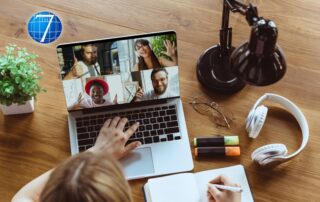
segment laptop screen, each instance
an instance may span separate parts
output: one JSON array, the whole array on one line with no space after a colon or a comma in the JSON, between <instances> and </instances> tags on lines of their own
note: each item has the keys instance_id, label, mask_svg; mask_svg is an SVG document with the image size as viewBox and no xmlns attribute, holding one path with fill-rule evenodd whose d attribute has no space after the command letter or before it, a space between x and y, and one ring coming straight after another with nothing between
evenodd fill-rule
<instances>
[{"instance_id":1,"label":"laptop screen","mask_svg":"<svg viewBox=\"0 0 320 202\"><path fill-rule=\"evenodd\" d=\"M178 65L177 42L175 31L165 32L108 39L103 39L59 45L57 48L58 59L61 70L60 72L63 83L64 93L66 98L67 108L69 111L113 105L140 102L157 99L162 99L180 96L179 88Z\"/></svg>"}]
</instances>

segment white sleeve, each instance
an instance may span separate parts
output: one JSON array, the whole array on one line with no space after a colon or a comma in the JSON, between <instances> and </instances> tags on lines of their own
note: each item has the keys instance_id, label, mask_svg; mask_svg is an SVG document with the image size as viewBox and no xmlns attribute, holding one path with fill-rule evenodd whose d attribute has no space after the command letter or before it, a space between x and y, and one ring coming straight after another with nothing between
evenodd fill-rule
<instances>
[{"instance_id":1,"label":"white sleeve","mask_svg":"<svg viewBox=\"0 0 320 202\"><path fill-rule=\"evenodd\" d=\"M146 91L143 95L141 99L143 101L152 99L152 91Z\"/></svg>"},{"instance_id":2,"label":"white sleeve","mask_svg":"<svg viewBox=\"0 0 320 202\"><path fill-rule=\"evenodd\" d=\"M86 108L92 108L93 107L92 103L92 99L90 98L85 98L81 101L80 105L81 107Z\"/></svg>"}]
</instances>

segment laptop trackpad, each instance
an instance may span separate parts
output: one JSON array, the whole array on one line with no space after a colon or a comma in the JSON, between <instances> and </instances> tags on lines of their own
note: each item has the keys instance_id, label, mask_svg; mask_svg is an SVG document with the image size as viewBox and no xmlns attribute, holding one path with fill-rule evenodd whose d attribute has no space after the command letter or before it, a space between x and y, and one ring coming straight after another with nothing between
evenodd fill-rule
<instances>
[{"instance_id":1,"label":"laptop trackpad","mask_svg":"<svg viewBox=\"0 0 320 202\"><path fill-rule=\"evenodd\" d=\"M139 176L149 174L151 174L155 172L153 163L152 152L150 147L143 147L145 148L140 148L136 149L129 154L129 155L125 157L120 161L124 169L124 173L127 178L130 177Z\"/></svg>"}]
</instances>

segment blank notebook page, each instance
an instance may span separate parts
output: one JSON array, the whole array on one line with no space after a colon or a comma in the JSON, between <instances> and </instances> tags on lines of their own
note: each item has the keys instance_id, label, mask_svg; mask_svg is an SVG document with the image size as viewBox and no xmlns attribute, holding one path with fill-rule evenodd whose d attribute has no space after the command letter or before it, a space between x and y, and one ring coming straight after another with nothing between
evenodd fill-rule
<instances>
[{"instance_id":1,"label":"blank notebook page","mask_svg":"<svg viewBox=\"0 0 320 202\"><path fill-rule=\"evenodd\" d=\"M148 187L150 192L151 200L153 202L177 202L181 201L185 202L190 201L198 201L199 197L197 185L194 178L194 174L190 173L185 173L183 174L172 175L166 177L156 178L156 180L152 179L148 180Z\"/></svg>"}]
</instances>

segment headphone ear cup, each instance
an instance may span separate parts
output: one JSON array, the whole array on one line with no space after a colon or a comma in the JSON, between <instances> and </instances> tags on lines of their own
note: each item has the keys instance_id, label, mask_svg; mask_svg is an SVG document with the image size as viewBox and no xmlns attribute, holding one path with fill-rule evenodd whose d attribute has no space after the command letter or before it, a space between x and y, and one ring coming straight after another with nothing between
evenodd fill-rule
<instances>
[{"instance_id":1,"label":"headphone ear cup","mask_svg":"<svg viewBox=\"0 0 320 202\"><path fill-rule=\"evenodd\" d=\"M262 166L264 166L271 163L277 159L282 159L286 156L288 151L285 145L283 144L268 144L270 145L266 145L259 148L254 151L251 156L252 160Z\"/></svg>"},{"instance_id":2,"label":"headphone ear cup","mask_svg":"<svg viewBox=\"0 0 320 202\"><path fill-rule=\"evenodd\" d=\"M247 132L249 133L250 131L250 124L252 120L255 110L255 108L253 109L251 109L246 119L246 126L245 127Z\"/></svg>"},{"instance_id":3,"label":"headphone ear cup","mask_svg":"<svg viewBox=\"0 0 320 202\"><path fill-rule=\"evenodd\" d=\"M247 119L246 128L250 138L256 138L259 134L263 126L267 116L268 108L262 105L258 107L253 111L251 112L250 113Z\"/></svg>"}]
</instances>

